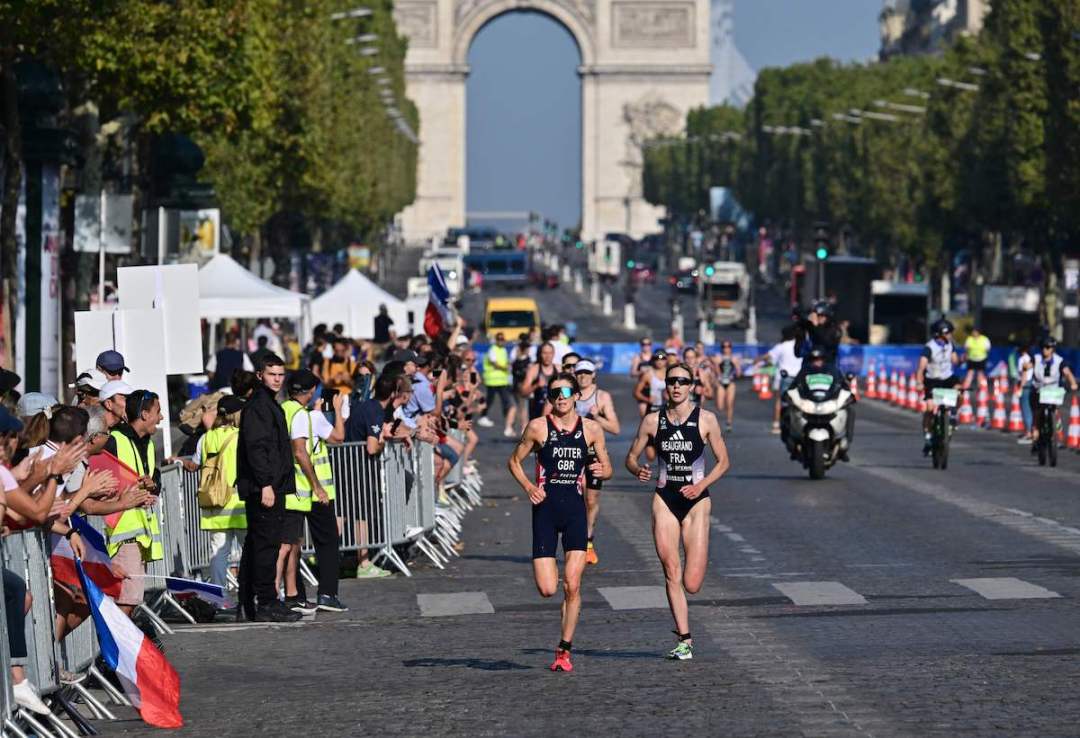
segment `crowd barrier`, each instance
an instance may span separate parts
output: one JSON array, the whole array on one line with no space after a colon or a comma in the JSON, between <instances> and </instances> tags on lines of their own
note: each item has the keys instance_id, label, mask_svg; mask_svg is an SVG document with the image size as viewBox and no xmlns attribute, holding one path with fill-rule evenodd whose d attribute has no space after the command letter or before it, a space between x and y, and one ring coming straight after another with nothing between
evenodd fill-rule
<instances>
[{"instance_id":1,"label":"crowd barrier","mask_svg":"<svg viewBox=\"0 0 1080 738\"><path fill-rule=\"evenodd\" d=\"M433 445L389 443L378 456L369 455L364 443L348 443L328 448L337 491L336 500L342 551L368 550L370 557L411 577L405 550L412 546L440 569L455 555L465 513L479 504L481 483L475 467L456 464L440 485L436 478L440 463ZM55 615L48 535L36 528L7 536L0 546L2 564L25 580L34 600L27 616L27 676L55 711L66 713L71 722L62 721L58 715L38 716L17 708L12 698L11 661L7 638L0 638L0 735L67 738L95 734L95 729L72 705L73 696L97 719L117 720L109 705L130 705L124 695L96 666L99 649L92 619L84 622L57 645L54 637ZM163 577L205 578L210 566L210 534L199 527L198 474L177 463L162 467L158 512L164 559L147 565L146 602L139 608L158 632L173 632L162 616L167 608L192 623L196 621L166 589ZM88 675L85 682L64 683L60 670ZM102 532L103 519L92 516L87 521ZM89 690L90 685L105 692L102 700ZM452 436L464 444L465 435L453 430ZM3 601L0 597L0 622L4 622ZM309 539L304 551L311 551Z\"/></svg>"}]
</instances>

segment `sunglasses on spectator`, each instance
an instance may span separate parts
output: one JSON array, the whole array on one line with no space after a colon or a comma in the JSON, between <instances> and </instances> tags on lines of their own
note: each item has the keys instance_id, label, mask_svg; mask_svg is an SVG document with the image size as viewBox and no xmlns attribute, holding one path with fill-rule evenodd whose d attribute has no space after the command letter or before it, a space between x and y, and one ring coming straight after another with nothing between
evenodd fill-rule
<instances>
[{"instance_id":1,"label":"sunglasses on spectator","mask_svg":"<svg viewBox=\"0 0 1080 738\"><path fill-rule=\"evenodd\" d=\"M664 380L667 387L679 386L691 386L694 382L690 377L669 377Z\"/></svg>"},{"instance_id":2,"label":"sunglasses on spectator","mask_svg":"<svg viewBox=\"0 0 1080 738\"><path fill-rule=\"evenodd\" d=\"M140 399L137 411L137 416L141 416L141 414L146 407L148 400L151 404L149 405L152 406L152 402L158 398L156 394L150 391L145 391Z\"/></svg>"},{"instance_id":3,"label":"sunglasses on spectator","mask_svg":"<svg viewBox=\"0 0 1080 738\"><path fill-rule=\"evenodd\" d=\"M548 399L553 401L559 398L568 399L573 396L573 391L571 387L567 386L563 386L561 387L549 388L547 392Z\"/></svg>"}]
</instances>

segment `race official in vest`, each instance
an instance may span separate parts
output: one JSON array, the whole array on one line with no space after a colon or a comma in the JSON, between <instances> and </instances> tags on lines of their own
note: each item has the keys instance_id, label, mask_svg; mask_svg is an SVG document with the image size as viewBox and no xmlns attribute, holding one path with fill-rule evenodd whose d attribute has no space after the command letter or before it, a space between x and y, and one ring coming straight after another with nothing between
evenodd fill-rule
<instances>
[{"instance_id":1,"label":"race official in vest","mask_svg":"<svg viewBox=\"0 0 1080 738\"><path fill-rule=\"evenodd\" d=\"M286 607L305 614L320 610L343 613L347 608L338 600L339 548L340 543L334 506L336 493L327 445L342 443L345 435L345 420L341 411L345 396L339 393L332 394L335 423L331 424L321 409L308 410L319 379L307 369L293 374L289 381L289 399L282 405L290 432L294 459L295 493L287 496L283 539L279 559L279 576L284 576ZM318 565L318 595L316 603L309 603L296 579L305 518L312 540Z\"/></svg>"},{"instance_id":2,"label":"race official in vest","mask_svg":"<svg viewBox=\"0 0 1080 738\"><path fill-rule=\"evenodd\" d=\"M488 417L495 397L499 398L504 417L504 436L511 437L515 436L513 426L516 409L511 397L511 376L509 354L505 344L505 336L501 332L496 334L494 343L483 357L483 382L486 388L486 403L484 415L477 423L483 427L489 427L494 424Z\"/></svg>"},{"instance_id":3,"label":"race official in vest","mask_svg":"<svg viewBox=\"0 0 1080 738\"><path fill-rule=\"evenodd\" d=\"M237 465L237 454L240 417L244 404L243 399L228 394L218 400L212 426L199 440L196 454L200 465L221 454L226 485L232 487L232 494L222 507L200 507L200 529L210 532L210 581L223 587L227 586L228 565L233 547L241 544L241 536L246 532L247 524L245 506L236 491Z\"/></svg>"},{"instance_id":4,"label":"race official in vest","mask_svg":"<svg viewBox=\"0 0 1080 738\"><path fill-rule=\"evenodd\" d=\"M277 598L275 583L277 556L281 541L286 498L295 491L292 450L284 412L276 399L285 379L284 361L274 353L268 352L261 357L258 367L259 384L252 392L241 413L237 455L237 492L245 504L247 529L239 573L240 615L259 622L295 622L301 615L288 609Z\"/></svg>"},{"instance_id":5,"label":"race official in vest","mask_svg":"<svg viewBox=\"0 0 1080 738\"><path fill-rule=\"evenodd\" d=\"M140 486L151 494L143 505L105 516L105 536L108 553L126 575L116 604L128 615L143 601L144 580L137 575L145 575L145 563L163 559L163 551L158 518L155 509L160 482L160 472L157 466L156 451L152 437L163 416L158 396L149 390L139 389L127 395L125 406L126 421L120 422L112 429L104 450L112 454L140 476Z\"/></svg>"}]
</instances>

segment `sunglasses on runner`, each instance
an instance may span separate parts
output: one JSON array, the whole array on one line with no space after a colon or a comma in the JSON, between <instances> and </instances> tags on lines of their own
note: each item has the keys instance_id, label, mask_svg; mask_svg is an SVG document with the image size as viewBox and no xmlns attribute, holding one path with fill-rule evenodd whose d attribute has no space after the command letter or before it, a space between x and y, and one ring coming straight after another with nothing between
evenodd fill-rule
<instances>
[{"instance_id":1,"label":"sunglasses on runner","mask_svg":"<svg viewBox=\"0 0 1080 738\"><path fill-rule=\"evenodd\" d=\"M547 392L548 399L553 401L560 398L567 399L571 398L573 395L573 391L571 387L567 386L563 386L561 387L549 388Z\"/></svg>"},{"instance_id":2,"label":"sunglasses on runner","mask_svg":"<svg viewBox=\"0 0 1080 738\"><path fill-rule=\"evenodd\" d=\"M691 386L695 381L688 377L669 377L664 380L667 387L678 386Z\"/></svg>"}]
</instances>

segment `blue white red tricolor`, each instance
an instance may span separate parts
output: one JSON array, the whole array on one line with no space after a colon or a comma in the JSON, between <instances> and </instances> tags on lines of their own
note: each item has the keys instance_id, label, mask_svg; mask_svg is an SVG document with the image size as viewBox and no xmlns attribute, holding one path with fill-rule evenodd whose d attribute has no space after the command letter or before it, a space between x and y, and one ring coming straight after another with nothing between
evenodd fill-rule
<instances>
[{"instance_id":1,"label":"blue white red tricolor","mask_svg":"<svg viewBox=\"0 0 1080 738\"><path fill-rule=\"evenodd\" d=\"M114 598L119 596L123 579L114 573L103 536L84 519L77 515L72 515L68 523L78 532L84 544L84 553L83 566L87 574L104 593ZM54 580L75 587L81 586L75 562L75 555L68 539L54 533L51 537L52 550L50 559Z\"/></svg>"},{"instance_id":2,"label":"blue white red tricolor","mask_svg":"<svg viewBox=\"0 0 1080 738\"><path fill-rule=\"evenodd\" d=\"M425 311L424 324L425 333L432 338L437 337L441 332L451 330L453 323L453 314L449 304L450 294L441 270L437 264L433 264L428 268L429 303Z\"/></svg>"}]
</instances>

